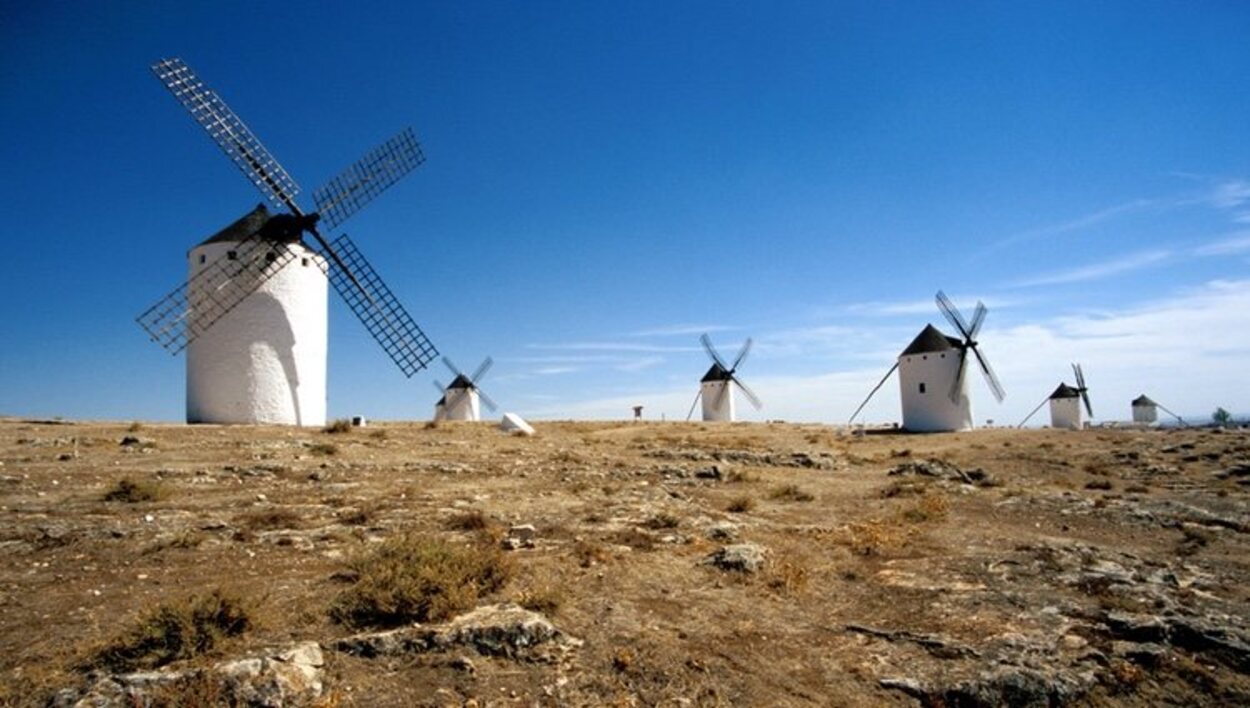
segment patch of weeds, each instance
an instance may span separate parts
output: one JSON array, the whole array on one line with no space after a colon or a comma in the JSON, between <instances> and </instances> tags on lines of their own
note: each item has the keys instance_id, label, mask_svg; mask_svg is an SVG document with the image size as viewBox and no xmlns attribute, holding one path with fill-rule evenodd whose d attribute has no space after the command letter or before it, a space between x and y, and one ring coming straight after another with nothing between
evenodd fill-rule
<instances>
[{"instance_id":1,"label":"patch of weeds","mask_svg":"<svg viewBox=\"0 0 1250 708\"><path fill-rule=\"evenodd\" d=\"M866 522L852 524L848 526L850 550L857 555L866 556L876 556L901 545L903 537L899 530L880 520L870 520Z\"/></svg>"},{"instance_id":2,"label":"patch of weeds","mask_svg":"<svg viewBox=\"0 0 1250 708\"><path fill-rule=\"evenodd\" d=\"M309 450L312 454L324 456L333 456L339 454L339 447L333 443L317 443L309 446Z\"/></svg>"},{"instance_id":3,"label":"patch of weeds","mask_svg":"<svg viewBox=\"0 0 1250 708\"><path fill-rule=\"evenodd\" d=\"M765 573L765 581L768 587L778 592L792 594L800 592L806 588L808 583L810 574L806 563L801 559L791 556L784 556L770 563Z\"/></svg>"},{"instance_id":4,"label":"patch of weeds","mask_svg":"<svg viewBox=\"0 0 1250 708\"><path fill-rule=\"evenodd\" d=\"M157 552L169 549L183 549L188 550L197 548L204 542L205 538L204 534L194 529L186 529L177 533L170 538L157 542L147 549L147 552Z\"/></svg>"},{"instance_id":5,"label":"patch of weeds","mask_svg":"<svg viewBox=\"0 0 1250 708\"><path fill-rule=\"evenodd\" d=\"M815 499L814 495L793 484L788 484L772 489L769 495L770 499L781 501L800 502L808 502Z\"/></svg>"},{"instance_id":6,"label":"patch of weeds","mask_svg":"<svg viewBox=\"0 0 1250 708\"><path fill-rule=\"evenodd\" d=\"M667 512L661 512L649 518L641 524L644 527L653 530L665 530L677 528L680 524L680 519L676 516Z\"/></svg>"},{"instance_id":7,"label":"patch of weeds","mask_svg":"<svg viewBox=\"0 0 1250 708\"><path fill-rule=\"evenodd\" d=\"M302 520L299 514L290 509L279 507L274 508L252 511L243 514L236 518L235 523L242 528L251 532L267 530L298 528Z\"/></svg>"},{"instance_id":8,"label":"patch of weeds","mask_svg":"<svg viewBox=\"0 0 1250 708\"><path fill-rule=\"evenodd\" d=\"M437 430L440 426L440 422L436 420L432 420L428 422L422 427L426 430Z\"/></svg>"},{"instance_id":9,"label":"patch of weeds","mask_svg":"<svg viewBox=\"0 0 1250 708\"><path fill-rule=\"evenodd\" d=\"M1096 461L1085 463L1082 467L1083 471L1089 474L1102 477L1109 476L1114 466L1104 462Z\"/></svg>"},{"instance_id":10,"label":"patch of weeds","mask_svg":"<svg viewBox=\"0 0 1250 708\"><path fill-rule=\"evenodd\" d=\"M339 523L352 526L363 526L367 525L373 520L374 514L374 510L364 507L352 508L341 510L336 516Z\"/></svg>"},{"instance_id":11,"label":"patch of weeds","mask_svg":"<svg viewBox=\"0 0 1250 708\"><path fill-rule=\"evenodd\" d=\"M758 476L748 471L742 470L730 470L725 477L726 482L733 483L753 483L759 480Z\"/></svg>"},{"instance_id":12,"label":"patch of weeds","mask_svg":"<svg viewBox=\"0 0 1250 708\"><path fill-rule=\"evenodd\" d=\"M548 615L552 614L557 611L566 599L565 591L558 585L544 585L539 587L523 590L514 597L514 602L526 609Z\"/></svg>"},{"instance_id":13,"label":"patch of weeds","mask_svg":"<svg viewBox=\"0 0 1250 708\"><path fill-rule=\"evenodd\" d=\"M1134 692L1137 688L1147 677L1146 672L1141 668L1129 662L1121 660L1113 660L1108 667L1108 671L1102 676L1111 694L1125 694Z\"/></svg>"},{"instance_id":14,"label":"patch of weeds","mask_svg":"<svg viewBox=\"0 0 1250 708\"><path fill-rule=\"evenodd\" d=\"M896 479L884 488L881 493L882 498L891 498L907 496L915 496L924 494L929 486L927 481Z\"/></svg>"},{"instance_id":15,"label":"patch of weeds","mask_svg":"<svg viewBox=\"0 0 1250 708\"><path fill-rule=\"evenodd\" d=\"M449 530L464 531L482 531L488 529L491 525L490 519L481 510L472 510L455 515L446 521L446 526Z\"/></svg>"},{"instance_id":16,"label":"patch of weeds","mask_svg":"<svg viewBox=\"0 0 1250 708\"><path fill-rule=\"evenodd\" d=\"M140 422L134 421L127 427L127 431L132 433L140 431L143 427Z\"/></svg>"},{"instance_id":17,"label":"patch of weeds","mask_svg":"<svg viewBox=\"0 0 1250 708\"><path fill-rule=\"evenodd\" d=\"M580 567L587 568L597 564L607 563L611 556L607 549L601 545L590 541L581 540L575 543L572 550L572 555L577 561Z\"/></svg>"},{"instance_id":18,"label":"patch of weeds","mask_svg":"<svg viewBox=\"0 0 1250 708\"><path fill-rule=\"evenodd\" d=\"M754 509L756 505L756 501L751 497L743 495L732 498L728 503L725 510L732 513L743 513L748 512Z\"/></svg>"},{"instance_id":19,"label":"patch of weeds","mask_svg":"<svg viewBox=\"0 0 1250 708\"><path fill-rule=\"evenodd\" d=\"M911 456L911 449L906 449L895 450L891 450L890 455L891 458L905 458Z\"/></svg>"},{"instance_id":20,"label":"patch of weeds","mask_svg":"<svg viewBox=\"0 0 1250 708\"><path fill-rule=\"evenodd\" d=\"M624 545L636 550L645 551L653 550L655 543L654 538L649 534L634 528L627 528L612 534L609 540L619 545Z\"/></svg>"},{"instance_id":21,"label":"patch of weeds","mask_svg":"<svg viewBox=\"0 0 1250 708\"><path fill-rule=\"evenodd\" d=\"M135 480L128 477L120 480L107 490L103 497L104 501L116 501L128 503L134 503L158 501L168 496L168 491L157 482L145 480Z\"/></svg>"},{"instance_id":22,"label":"patch of weeds","mask_svg":"<svg viewBox=\"0 0 1250 708\"><path fill-rule=\"evenodd\" d=\"M1084 488L1088 490L1111 490L1113 487L1112 481L1105 479L1098 479L1096 480L1091 480L1084 485Z\"/></svg>"},{"instance_id":23,"label":"patch of weeds","mask_svg":"<svg viewBox=\"0 0 1250 708\"><path fill-rule=\"evenodd\" d=\"M1143 484L1133 484L1125 487L1125 493L1134 494L1144 494L1150 491L1149 487Z\"/></svg>"},{"instance_id":24,"label":"patch of weeds","mask_svg":"<svg viewBox=\"0 0 1250 708\"><path fill-rule=\"evenodd\" d=\"M157 668L172 662L202 655L212 650L228 638L240 635L253 626L252 610L238 598L218 589L208 593L162 604L144 615L132 627L91 654L84 668L102 668L115 673Z\"/></svg>"},{"instance_id":25,"label":"patch of weeds","mask_svg":"<svg viewBox=\"0 0 1250 708\"><path fill-rule=\"evenodd\" d=\"M925 494L917 500L914 505L902 511L901 515L904 520L914 523L920 523L944 519L949 514L950 504L945 495L933 494Z\"/></svg>"},{"instance_id":26,"label":"patch of weeds","mask_svg":"<svg viewBox=\"0 0 1250 708\"><path fill-rule=\"evenodd\" d=\"M459 545L409 532L403 532L386 540L351 561L349 567L354 576L353 585L335 598L328 612L335 622L353 626L396 626L413 622L440 621L473 607L479 597L499 591L514 573L511 561L497 546L484 544Z\"/></svg>"},{"instance_id":27,"label":"patch of weeds","mask_svg":"<svg viewBox=\"0 0 1250 708\"><path fill-rule=\"evenodd\" d=\"M369 437L373 439L381 441L389 438L388 430L382 429L375 429L369 433Z\"/></svg>"},{"instance_id":28,"label":"patch of weeds","mask_svg":"<svg viewBox=\"0 0 1250 708\"><path fill-rule=\"evenodd\" d=\"M323 433L332 434L339 434L351 432L353 426L349 419L338 419L325 426L322 430Z\"/></svg>"}]
</instances>

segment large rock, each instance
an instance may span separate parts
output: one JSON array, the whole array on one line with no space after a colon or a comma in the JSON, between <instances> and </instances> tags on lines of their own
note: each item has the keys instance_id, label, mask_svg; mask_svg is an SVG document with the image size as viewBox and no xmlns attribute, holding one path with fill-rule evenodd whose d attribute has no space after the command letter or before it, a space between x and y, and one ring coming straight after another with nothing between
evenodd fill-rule
<instances>
[{"instance_id":1,"label":"large rock","mask_svg":"<svg viewBox=\"0 0 1250 708\"><path fill-rule=\"evenodd\" d=\"M723 547L706 557L702 563L716 567L722 570L747 573L755 573L762 567L765 561L765 551L763 547L753 543L742 543Z\"/></svg>"},{"instance_id":2,"label":"large rock","mask_svg":"<svg viewBox=\"0 0 1250 708\"><path fill-rule=\"evenodd\" d=\"M443 624L410 626L383 632L359 634L339 640L332 647L338 651L364 657L372 657L454 650L468 647L480 654L516 658L529 658L535 649L544 646L570 647L581 643L557 629L545 616L510 603L482 606Z\"/></svg>"}]
</instances>

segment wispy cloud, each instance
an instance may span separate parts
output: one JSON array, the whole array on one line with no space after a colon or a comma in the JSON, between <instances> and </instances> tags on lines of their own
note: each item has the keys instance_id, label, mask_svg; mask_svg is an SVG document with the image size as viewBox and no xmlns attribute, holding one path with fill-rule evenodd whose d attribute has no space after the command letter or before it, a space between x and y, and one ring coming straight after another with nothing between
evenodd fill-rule
<instances>
[{"instance_id":1,"label":"wispy cloud","mask_svg":"<svg viewBox=\"0 0 1250 708\"><path fill-rule=\"evenodd\" d=\"M1139 213L1164 203L1160 200L1150 199L1134 199L1064 221L1037 227L1008 236L995 243L991 248L995 249L1048 236L1085 229L1110 220L1131 214Z\"/></svg>"},{"instance_id":2,"label":"wispy cloud","mask_svg":"<svg viewBox=\"0 0 1250 708\"><path fill-rule=\"evenodd\" d=\"M691 325L675 325L648 329L629 333L627 336L636 337L651 337L680 336L729 331L736 329L735 327L720 325Z\"/></svg>"},{"instance_id":3,"label":"wispy cloud","mask_svg":"<svg viewBox=\"0 0 1250 708\"><path fill-rule=\"evenodd\" d=\"M664 363L665 359L660 356L645 356L629 361L620 364L615 367L618 371L627 372L635 372L640 371L654 367Z\"/></svg>"},{"instance_id":4,"label":"wispy cloud","mask_svg":"<svg viewBox=\"0 0 1250 708\"><path fill-rule=\"evenodd\" d=\"M1250 181L1235 179L1216 184L1209 197L1209 201L1218 208L1229 209L1238 207L1250 201Z\"/></svg>"},{"instance_id":5,"label":"wispy cloud","mask_svg":"<svg viewBox=\"0 0 1250 708\"><path fill-rule=\"evenodd\" d=\"M933 298L904 301L873 301L851 304L844 307L845 311L851 314L871 316L898 316L931 315L938 312ZM997 296L980 297L960 295L954 295L950 297L954 302L972 304L980 300L990 309L1002 309L1015 307L1032 302L1027 298L1016 298Z\"/></svg>"},{"instance_id":6,"label":"wispy cloud","mask_svg":"<svg viewBox=\"0 0 1250 708\"><path fill-rule=\"evenodd\" d=\"M1172 256L1171 251L1161 249L1141 252L1103 262L1066 270L1054 272L1020 280L1012 284L1016 287L1030 287L1043 285L1064 284L1097 280L1148 267L1166 260Z\"/></svg>"},{"instance_id":7,"label":"wispy cloud","mask_svg":"<svg viewBox=\"0 0 1250 708\"><path fill-rule=\"evenodd\" d=\"M1194 252L1197 256L1206 256L1227 255L1250 252L1250 231L1242 231L1231 234L1224 238L1198 247Z\"/></svg>"}]
</instances>

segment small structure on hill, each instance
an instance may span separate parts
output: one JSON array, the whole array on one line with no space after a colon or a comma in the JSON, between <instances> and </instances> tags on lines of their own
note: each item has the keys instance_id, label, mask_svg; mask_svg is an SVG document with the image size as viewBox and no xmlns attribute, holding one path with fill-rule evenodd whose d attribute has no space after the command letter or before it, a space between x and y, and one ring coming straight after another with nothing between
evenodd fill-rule
<instances>
[{"instance_id":1,"label":"small structure on hill","mask_svg":"<svg viewBox=\"0 0 1250 708\"><path fill-rule=\"evenodd\" d=\"M732 365L727 365L712 345L709 335L705 333L700 338L701 344L713 363L700 382L700 388L688 413L687 422L692 416L696 405L702 400L702 420L710 422L720 421L731 422L736 419L734 398L732 388L736 386L756 410L762 408L762 401L737 377L736 373L750 351L754 341L749 337L744 343Z\"/></svg>"},{"instance_id":2,"label":"small structure on hill","mask_svg":"<svg viewBox=\"0 0 1250 708\"><path fill-rule=\"evenodd\" d=\"M451 384L444 386L435 380L434 385L442 395L434 406L434 421L467 421L476 422L481 420L480 406L483 402L492 412L498 408L495 402L480 389L480 381L493 364L493 359L488 356L471 376L463 373L446 357L442 358L443 362L454 375Z\"/></svg>"}]
</instances>

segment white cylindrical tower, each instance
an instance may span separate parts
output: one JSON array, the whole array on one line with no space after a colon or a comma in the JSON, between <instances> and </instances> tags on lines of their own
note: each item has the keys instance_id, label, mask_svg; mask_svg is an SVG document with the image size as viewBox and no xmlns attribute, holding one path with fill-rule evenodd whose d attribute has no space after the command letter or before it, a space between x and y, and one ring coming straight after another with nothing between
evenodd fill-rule
<instances>
[{"instance_id":1,"label":"white cylindrical tower","mask_svg":"<svg viewBox=\"0 0 1250 708\"><path fill-rule=\"evenodd\" d=\"M1131 402L1132 418L1133 422L1138 423L1152 424L1157 423L1158 418L1157 411L1157 404L1151 399L1143 394Z\"/></svg>"},{"instance_id":2,"label":"white cylindrical tower","mask_svg":"<svg viewBox=\"0 0 1250 708\"><path fill-rule=\"evenodd\" d=\"M1078 390L1061 383L1049 398L1049 404L1051 419L1052 428L1079 430L1084 427L1083 412L1079 390Z\"/></svg>"},{"instance_id":3,"label":"white cylindrical tower","mask_svg":"<svg viewBox=\"0 0 1250 708\"><path fill-rule=\"evenodd\" d=\"M433 421L437 422L445 419L446 396L442 396L436 403L434 407Z\"/></svg>"},{"instance_id":4,"label":"white cylindrical tower","mask_svg":"<svg viewBox=\"0 0 1250 708\"><path fill-rule=\"evenodd\" d=\"M932 325L928 325L900 355L898 362L902 407L903 428L915 432L946 432L968 430L973 427L971 405L967 390L967 371L961 379L957 399L952 401L950 393L964 361L961 355L960 340L948 337Z\"/></svg>"},{"instance_id":5,"label":"white cylindrical tower","mask_svg":"<svg viewBox=\"0 0 1250 708\"><path fill-rule=\"evenodd\" d=\"M326 417L327 308L327 280L324 259L299 243L286 245L295 255L255 290L191 342L187 349L187 419L188 423L324 425ZM189 255L191 277L214 265L219 258L241 257L241 239L253 231L259 210L192 249ZM210 297L191 292L190 311L211 306Z\"/></svg>"},{"instance_id":6,"label":"white cylindrical tower","mask_svg":"<svg viewBox=\"0 0 1250 708\"><path fill-rule=\"evenodd\" d=\"M464 375L458 375L447 388L445 392L445 401L442 419L452 421L480 421L480 398L475 386Z\"/></svg>"},{"instance_id":7,"label":"white cylindrical tower","mask_svg":"<svg viewBox=\"0 0 1250 708\"><path fill-rule=\"evenodd\" d=\"M713 364L701 381L702 420L708 422L733 422L735 418L735 409L732 378L726 370L718 364Z\"/></svg>"}]
</instances>

